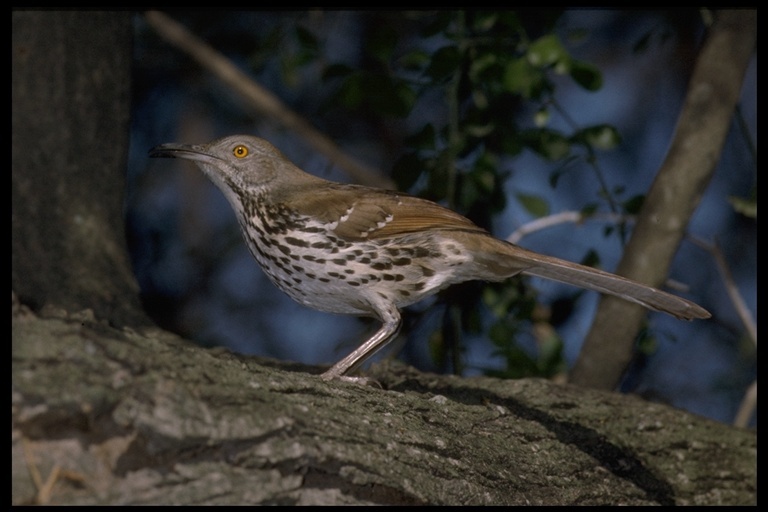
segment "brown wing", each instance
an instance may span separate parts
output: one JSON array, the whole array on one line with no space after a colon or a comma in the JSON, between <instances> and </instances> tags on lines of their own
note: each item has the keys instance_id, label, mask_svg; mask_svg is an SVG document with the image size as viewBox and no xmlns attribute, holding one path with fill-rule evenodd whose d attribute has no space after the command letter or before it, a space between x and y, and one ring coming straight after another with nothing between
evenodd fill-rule
<instances>
[{"instance_id":1,"label":"brown wing","mask_svg":"<svg viewBox=\"0 0 768 512\"><path fill-rule=\"evenodd\" d=\"M349 241L385 238L427 230L444 229L455 229L486 232L459 214L430 201L395 192L350 185L339 185L333 184L315 191L309 197L305 196L300 204L290 204L299 213L309 215L327 223L329 227L337 236Z\"/></svg>"}]
</instances>

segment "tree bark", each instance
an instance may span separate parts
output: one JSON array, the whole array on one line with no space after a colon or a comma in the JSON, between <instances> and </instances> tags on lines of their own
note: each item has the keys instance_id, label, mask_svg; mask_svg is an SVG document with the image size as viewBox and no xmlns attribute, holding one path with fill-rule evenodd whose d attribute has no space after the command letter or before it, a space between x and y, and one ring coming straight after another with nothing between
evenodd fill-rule
<instances>
[{"instance_id":1,"label":"tree bark","mask_svg":"<svg viewBox=\"0 0 768 512\"><path fill-rule=\"evenodd\" d=\"M666 280L672 260L683 237L690 218L698 205L702 194L714 173L739 97L743 81L756 41L756 12L752 10L725 10L718 13L697 60L671 147L646 198L635 227L615 273L659 288ZM648 312L641 307L613 297L602 296L593 324L570 376L571 383L601 389L616 389L633 356L635 339Z\"/></svg>"},{"instance_id":2,"label":"tree bark","mask_svg":"<svg viewBox=\"0 0 768 512\"><path fill-rule=\"evenodd\" d=\"M755 504L756 491L756 434L636 398L533 379L509 381L425 374L402 366L376 367L369 373L384 389L323 381L303 368L197 347L160 330L115 329L81 315L40 317L16 304L13 315L13 372L12 503L70 504L285 504L484 505ZM35 471L43 482L55 475L51 492L40 492L33 481Z\"/></svg>"},{"instance_id":3,"label":"tree bark","mask_svg":"<svg viewBox=\"0 0 768 512\"><path fill-rule=\"evenodd\" d=\"M13 11L12 16L12 286L23 302L38 310L47 305L73 311L92 309L98 316L116 324L147 322L138 299L138 286L133 275L125 243L123 216L123 199L130 107L131 13Z\"/></svg>"}]
</instances>

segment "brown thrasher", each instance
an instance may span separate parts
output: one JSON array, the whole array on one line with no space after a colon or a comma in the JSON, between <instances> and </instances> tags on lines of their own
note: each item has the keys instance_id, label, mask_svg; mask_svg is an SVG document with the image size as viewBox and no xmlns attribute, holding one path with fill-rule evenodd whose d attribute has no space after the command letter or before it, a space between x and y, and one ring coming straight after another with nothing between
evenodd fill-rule
<instances>
[{"instance_id":1,"label":"brown thrasher","mask_svg":"<svg viewBox=\"0 0 768 512\"><path fill-rule=\"evenodd\" d=\"M375 317L383 323L378 331L354 351L321 375L324 379L356 379L346 376L396 336L402 323L399 309L429 296L450 285L470 280L500 281L520 273L542 277L616 296L682 319L708 318L711 314L693 302L613 274L530 251L495 238L463 216L433 202L392 191L331 182L305 173L284 157L272 144L258 137L239 135L222 138L205 145L163 144L150 150L150 156L192 159L212 182L222 191L234 209L250 252L277 287L301 304L321 311Z\"/></svg>"}]
</instances>

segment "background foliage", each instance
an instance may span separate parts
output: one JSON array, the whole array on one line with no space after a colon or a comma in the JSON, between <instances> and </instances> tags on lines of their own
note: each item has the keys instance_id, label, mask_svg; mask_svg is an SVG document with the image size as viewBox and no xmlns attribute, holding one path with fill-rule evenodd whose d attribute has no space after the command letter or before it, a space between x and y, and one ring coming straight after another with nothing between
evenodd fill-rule
<instances>
[{"instance_id":1,"label":"background foliage","mask_svg":"<svg viewBox=\"0 0 768 512\"><path fill-rule=\"evenodd\" d=\"M630 228L627 218L636 213L668 141L703 26L698 12L626 14L622 13L539 11L535 12L448 12L170 13L235 62L349 151L391 174L399 188L450 206L503 238L520 222L568 209L591 215L614 214L615 222L553 230L527 247L610 270ZM344 182L345 176L264 119L255 119L231 93L161 41L138 18L132 170L135 185L127 207L136 267L147 305L159 323L205 344L224 344L237 350L311 362L332 362L365 334L356 321L310 312L277 295L249 259L228 206L194 169L175 180L156 162L149 173L145 149L166 141L200 142L239 131L267 137L307 171ZM513 279L501 284L465 283L408 310L404 358L422 368L461 372L481 371L508 377L560 375L575 355L595 299L577 290ZM747 347L725 304L717 303L713 264L704 262L695 270L685 263L706 259L690 247L682 247L678 276L692 287L692 298L714 312L719 322L706 336L699 326L682 326L654 316L641 337L642 355L626 386L726 420L754 374L754 352ZM676 373L675 340L695 340L724 355L697 391L710 400L718 392L720 406L702 405L669 389L665 377L653 376L654 357L668 357L666 366ZM732 249L746 256L735 270L749 297L754 285L754 218L718 206L701 213L690 228L703 238L739 236ZM754 162L744 141L752 139L747 131L730 144L722 167L742 169L719 181L713 201L753 204ZM618 60L641 69L635 76L625 71ZM632 109L617 96L639 98ZM664 70L669 76L653 75L652 68ZM614 71L607 83L604 68Z\"/></svg>"}]
</instances>

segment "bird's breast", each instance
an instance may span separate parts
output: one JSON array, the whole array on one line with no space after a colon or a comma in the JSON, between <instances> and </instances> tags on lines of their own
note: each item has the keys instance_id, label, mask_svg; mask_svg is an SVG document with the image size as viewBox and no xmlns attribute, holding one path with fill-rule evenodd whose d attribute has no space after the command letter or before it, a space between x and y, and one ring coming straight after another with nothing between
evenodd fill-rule
<instances>
[{"instance_id":1,"label":"bird's breast","mask_svg":"<svg viewBox=\"0 0 768 512\"><path fill-rule=\"evenodd\" d=\"M327 225L312 219L286 216L290 212L284 212L282 217L274 214L281 212L258 212L259 214L241 218L241 227L251 253L274 284L299 303L323 311L347 314L372 315L377 311L374 305L385 301L401 307L414 303L456 281L454 273L468 260L459 247L431 237L408 235L386 239L348 241L338 236Z\"/></svg>"}]
</instances>

